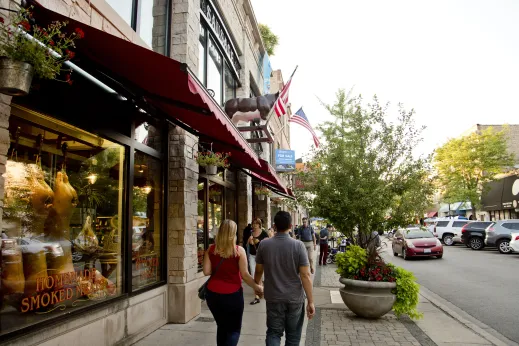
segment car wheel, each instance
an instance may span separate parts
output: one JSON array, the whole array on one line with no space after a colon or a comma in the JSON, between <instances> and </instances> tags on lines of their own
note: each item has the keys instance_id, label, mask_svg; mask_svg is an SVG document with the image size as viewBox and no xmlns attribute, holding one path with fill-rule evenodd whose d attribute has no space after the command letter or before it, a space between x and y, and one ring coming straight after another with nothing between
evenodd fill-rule
<instances>
[{"instance_id":1,"label":"car wheel","mask_svg":"<svg viewBox=\"0 0 519 346\"><path fill-rule=\"evenodd\" d=\"M438 259L442 259L443 258L443 254L435 257Z\"/></svg>"},{"instance_id":2,"label":"car wheel","mask_svg":"<svg viewBox=\"0 0 519 346\"><path fill-rule=\"evenodd\" d=\"M396 251L395 253L393 249L394 255L396 258L398 255L398 254Z\"/></svg>"},{"instance_id":3,"label":"car wheel","mask_svg":"<svg viewBox=\"0 0 519 346\"><path fill-rule=\"evenodd\" d=\"M470 248L473 250L479 250L483 249L484 245L484 244L483 240L479 237L471 237L469 240Z\"/></svg>"},{"instance_id":4,"label":"car wheel","mask_svg":"<svg viewBox=\"0 0 519 346\"><path fill-rule=\"evenodd\" d=\"M409 259L406 253L406 251L403 247L402 252L402 256L404 260L408 260Z\"/></svg>"},{"instance_id":5,"label":"car wheel","mask_svg":"<svg viewBox=\"0 0 519 346\"><path fill-rule=\"evenodd\" d=\"M509 245L510 241L508 240L501 240L497 243L497 247L500 253L504 254L508 254L512 252L512 250Z\"/></svg>"},{"instance_id":6,"label":"car wheel","mask_svg":"<svg viewBox=\"0 0 519 346\"><path fill-rule=\"evenodd\" d=\"M445 235L444 235L442 239L444 243L446 246L450 246L454 245L453 236L449 234Z\"/></svg>"}]
</instances>

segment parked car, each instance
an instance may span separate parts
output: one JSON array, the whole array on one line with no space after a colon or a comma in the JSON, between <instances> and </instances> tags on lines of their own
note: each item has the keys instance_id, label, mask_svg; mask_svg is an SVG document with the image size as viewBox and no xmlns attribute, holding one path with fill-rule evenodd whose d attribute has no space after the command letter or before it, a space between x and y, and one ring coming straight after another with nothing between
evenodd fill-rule
<instances>
[{"instance_id":1,"label":"parked car","mask_svg":"<svg viewBox=\"0 0 519 346\"><path fill-rule=\"evenodd\" d=\"M464 226L472 221L467 220L455 219L449 220L441 220L437 222L434 228L434 235L441 239L446 246L451 246L457 243L461 243L461 230Z\"/></svg>"},{"instance_id":2,"label":"parked car","mask_svg":"<svg viewBox=\"0 0 519 346\"><path fill-rule=\"evenodd\" d=\"M473 250L480 250L484 248L485 244L484 242L486 234L485 230L494 222L491 221L476 221L467 224L461 228L461 242Z\"/></svg>"},{"instance_id":3,"label":"parked car","mask_svg":"<svg viewBox=\"0 0 519 346\"><path fill-rule=\"evenodd\" d=\"M510 247L514 253L519 253L519 233L511 233L511 236Z\"/></svg>"},{"instance_id":4,"label":"parked car","mask_svg":"<svg viewBox=\"0 0 519 346\"><path fill-rule=\"evenodd\" d=\"M500 253L504 254L508 254L512 252L512 249L510 248L511 234L514 231L519 231L519 220L501 220L493 222L486 230L485 245L491 247L497 247Z\"/></svg>"},{"instance_id":5,"label":"parked car","mask_svg":"<svg viewBox=\"0 0 519 346\"><path fill-rule=\"evenodd\" d=\"M395 256L401 254L405 261L406 260L412 257L432 257L443 258L443 247L441 243L430 231L425 228L420 228L416 227L414 228L399 229L395 234L392 244L392 249Z\"/></svg>"}]
</instances>

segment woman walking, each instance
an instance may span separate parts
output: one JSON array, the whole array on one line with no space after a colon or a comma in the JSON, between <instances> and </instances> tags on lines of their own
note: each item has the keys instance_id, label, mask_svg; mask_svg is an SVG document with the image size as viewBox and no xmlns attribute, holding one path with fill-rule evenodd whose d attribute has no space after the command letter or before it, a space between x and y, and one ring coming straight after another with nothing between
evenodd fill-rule
<instances>
[{"instance_id":1,"label":"woman walking","mask_svg":"<svg viewBox=\"0 0 519 346\"><path fill-rule=\"evenodd\" d=\"M206 276L214 273L208 282L206 300L209 308L217 324L217 346L236 346L239 340L241 329L244 306L242 279L258 294L262 294L263 287L255 283L253 277L248 273L246 251L241 247L236 245L237 224L230 220L224 220L216 236L215 244L211 245L205 253L203 271Z\"/></svg>"},{"instance_id":2,"label":"woman walking","mask_svg":"<svg viewBox=\"0 0 519 346\"><path fill-rule=\"evenodd\" d=\"M250 266L251 272L251 276L254 277L256 264L256 257L257 249L260 243L264 239L269 238L269 234L262 229L262 223L261 219L257 218L253 220L252 225L253 228L251 236L249 237L248 248ZM249 304L254 305L260 303L260 298L257 294L254 300Z\"/></svg>"}]
</instances>

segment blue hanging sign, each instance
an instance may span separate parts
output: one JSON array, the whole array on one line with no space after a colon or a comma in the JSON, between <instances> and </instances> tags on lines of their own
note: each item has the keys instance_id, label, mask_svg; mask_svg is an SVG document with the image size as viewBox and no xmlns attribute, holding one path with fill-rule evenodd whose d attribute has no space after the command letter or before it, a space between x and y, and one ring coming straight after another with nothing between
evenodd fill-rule
<instances>
[{"instance_id":1,"label":"blue hanging sign","mask_svg":"<svg viewBox=\"0 0 519 346\"><path fill-rule=\"evenodd\" d=\"M294 171L295 169L296 164L295 160L295 151L291 150L277 149L275 152L275 168L277 172L287 172Z\"/></svg>"}]
</instances>

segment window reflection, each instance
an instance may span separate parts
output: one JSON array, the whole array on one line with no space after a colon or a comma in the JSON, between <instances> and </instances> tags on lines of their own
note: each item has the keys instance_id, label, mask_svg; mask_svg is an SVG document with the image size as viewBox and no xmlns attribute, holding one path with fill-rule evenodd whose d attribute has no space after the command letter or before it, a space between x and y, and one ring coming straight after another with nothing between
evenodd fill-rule
<instances>
[{"instance_id":1,"label":"window reflection","mask_svg":"<svg viewBox=\"0 0 519 346\"><path fill-rule=\"evenodd\" d=\"M215 44L212 39L209 39L209 43L208 48L209 55L207 71L207 88L214 91L214 98L220 105L222 102L222 57Z\"/></svg>"},{"instance_id":2,"label":"window reflection","mask_svg":"<svg viewBox=\"0 0 519 346\"><path fill-rule=\"evenodd\" d=\"M208 218L208 222L209 236L208 238L209 244L213 244L219 227L222 221L223 195L223 187L219 185L214 183L210 183L209 188L209 199Z\"/></svg>"},{"instance_id":3,"label":"window reflection","mask_svg":"<svg viewBox=\"0 0 519 346\"><path fill-rule=\"evenodd\" d=\"M207 39L206 34L206 30L201 24L200 26L199 47L199 52L198 73L198 77L201 82L205 85L206 83L206 75L205 71L206 71L205 65L206 59L206 41Z\"/></svg>"},{"instance_id":4,"label":"window reflection","mask_svg":"<svg viewBox=\"0 0 519 346\"><path fill-rule=\"evenodd\" d=\"M236 88L234 76L232 74L228 65L226 64L225 63L224 85L225 89L224 102L225 102L230 99L234 99L236 96Z\"/></svg>"},{"instance_id":5,"label":"window reflection","mask_svg":"<svg viewBox=\"0 0 519 346\"><path fill-rule=\"evenodd\" d=\"M197 210L198 208L197 227L197 244L198 266L198 271L202 271L204 253L205 249L205 226L204 222L205 214L205 182L199 179L198 188L198 205Z\"/></svg>"},{"instance_id":6,"label":"window reflection","mask_svg":"<svg viewBox=\"0 0 519 346\"><path fill-rule=\"evenodd\" d=\"M131 25L132 18L132 14L133 0L106 0L111 7L130 25Z\"/></svg>"},{"instance_id":7,"label":"window reflection","mask_svg":"<svg viewBox=\"0 0 519 346\"><path fill-rule=\"evenodd\" d=\"M152 47L153 29L154 24L153 7L153 0L139 0L138 3L139 8L138 11L138 27L137 25L139 35L149 47ZM157 47L153 47L154 49Z\"/></svg>"},{"instance_id":8,"label":"window reflection","mask_svg":"<svg viewBox=\"0 0 519 346\"><path fill-rule=\"evenodd\" d=\"M135 159L133 193L132 257L132 284L134 290L160 281L161 247L161 219L162 197L162 185L161 178L162 166L161 161L139 152L135 152Z\"/></svg>"},{"instance_id":9,"label":"window reflection","mask_svg":"<svg viewBox=\"0 0 519 346\"><path fill-rule=\"evenodd\" d=\"M162 148L161 132L158 127L151 124L147 122L140 123L136 123L134 135L134 139L139 143L143 144L160 152Z\"/></svg>"}]
</instances>

